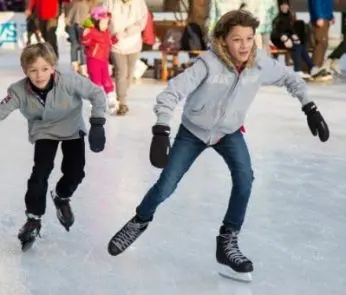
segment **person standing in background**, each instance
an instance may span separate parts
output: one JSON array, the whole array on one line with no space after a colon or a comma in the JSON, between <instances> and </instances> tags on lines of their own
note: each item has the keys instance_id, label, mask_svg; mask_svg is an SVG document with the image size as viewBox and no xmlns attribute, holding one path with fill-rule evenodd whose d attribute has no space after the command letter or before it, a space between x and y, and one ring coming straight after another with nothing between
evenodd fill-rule
<instances>
[{"instance_id":1,"label":"person standing in background","mask_svg":"<svg viewBox=\"0 0 346 295\"><path fill-rule=\"evenodd\" d=\"M341 58L346 52L346 36L345 38L346 30L346 13L342 11L342 32L343 38L341 42L339 44L328 57L328 58L325 64L326 68L340 74L341 72L339 64Z\"/></svg>"},{"instance_id":2,"label":"person standing in background","mask_svg":"<svg viewBox=\"0 0 346 295\"><path fill-rule=\"evenodd\" d=\"M324 60L326 52L328 48L329 28L330 24L334 22L333 9L333 0L309 0L308 3L309 10L311 23L312 23L314 30L315 48L312 56L313 62L318 68L322 68L324 64ZM332 79L332 75L328 71L327 69L323 69L323 75ZM313 78L315 73L311 72Z\"/></svg>"},{"instance_id":3,"label":"person standing in background","mask_svg":"<svg viewBox=\"0 0 346 295\"><path fill-rule=\"evenodd\" d=\"M32 36L35 35L36 41L36 43L40 43L43 41L42 38L41 33L39 30L38 20L36 15L34 14L36 13L32 13L31 15L26 18L27 36L27 45L30 45L31 43ZM27 6L29 2L29 0L26 0L25 2L25 6Z\"/></svg>"},{"instance_id":4,"label":"person standing in background","mask_svg":"<svg viewBox=\"0 0 346 295\"><path fill-rule=\"evenodd\" d=\"M244 4L245 0L210 0L209 5L208 18L207 27L209 36L210 35L211 35L213 31L216 24L221 17L221 16L230 11L240 9L243 4Z\"/></svg>"},{"instance_id":5,"label":"person standing in background","mask_svg":"<svg viewBox=\"0 0 346 295\"><path fill-rule=\"evenodd\" d=\"M142 32L146 25L148 17L148 9L145 0L105 0L103 4L107 10L111 13L111 21L110 28L111 34L119 41L113 45L111 50L112 60L114 63L117 100L119 104L117 115L125 115L129 110L126 99L128 89L132 79L136 64L142 49Z\"/></svg>"},{"instance_id":6,"label":"person standing in background","mask_svg":"<svg viewBox=\"0 0 346 295\"><path fill-rule=\"evenodd\" d=\"M92 8L96 6L96 0L72 0L67 13L65 17L66 32L68 33L71 44L70 54L71 58L71 63L74 71L78 72L84 76L88 76L88 74L85 57L85 48L81 42L83 31L83 22L89 18Z\"/></svg>"},{"instance_id":7,"label":"person standing in background","mask_svg":"<svg viewBox=\"0 0 346 295\"><path fill-rule=\"evenodd\" d=\"M28 4L25 11L25 15L30 18L34 9L38 19L39 28L43 38L46 42L50 43L58 57L58 48L56 32L58 24L59 10L59 0L29 0Z\"/></svg>"},{"instance_id":8,"label":"person standing in background","mask_svg":"<svg viewBox=\"0 0 346 295\"><path fill-rule=\"evenodd\" d=\"M257 31L255 38L257 47L265 50L270 55L270 36L272 32L272 27L273 21L278 14L279 10L277 0L244 0L244 9L248 10L259 20L260 24Z\"/></svg>"}]
</instances>

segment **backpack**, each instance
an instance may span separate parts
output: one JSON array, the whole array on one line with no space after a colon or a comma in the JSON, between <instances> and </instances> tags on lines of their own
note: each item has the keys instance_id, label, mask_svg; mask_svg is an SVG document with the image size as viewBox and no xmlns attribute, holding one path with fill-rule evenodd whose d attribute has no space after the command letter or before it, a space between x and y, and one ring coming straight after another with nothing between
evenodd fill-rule
<instances>
[{"instance_id":1,"label":"backpack","mask_svg":"<svg viewBox=\"0 0 346 295\"><path fill-rule=\"evenodd\" d=\"M150 12L148 12L148 16L146 25L143 31L142 32L142 37L143 43L149 45L153 45L155 42L155 27L153 18L153 14Z\"/></svg>"},{"instance_id":2,"label":"backpack","mask_svg":"<svg viewBox=\"0 0 346 295\"><path fill-rule=\"evenodd\" d=\"M180 30L173 28L169 28L165 34L162 44L160 46L160 50L163 51L174 52L178 52L181 48L181 43L182 33Z\"/></svg>"},{"instance_id":3,"label":"backpack","mask_svg":"<svg viewBox=\"0 0 346 295\"><path fill-rule=\"evenodd\" d=\"M196 23L189 23L185 28L182 35L181 40L181 49L186 51L197 50L206 50L207 46L204 40L203 33L201 27Z\"/></svg>"}]
</instances>

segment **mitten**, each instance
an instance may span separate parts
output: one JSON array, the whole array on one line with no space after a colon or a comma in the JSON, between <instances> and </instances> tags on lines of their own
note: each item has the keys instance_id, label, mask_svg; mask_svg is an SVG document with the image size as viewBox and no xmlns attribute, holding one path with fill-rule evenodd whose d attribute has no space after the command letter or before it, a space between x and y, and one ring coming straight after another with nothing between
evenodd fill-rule
<instances>
[{"instance_id":1,"label":"mitten","mask_svg":"<svg viewBox=\"0 0 346 295\"><path fill-rule=\"evenodd\" d=\"M292 48L293 44L291 39L287 37L289 36L286 35L282 35L280 39L284 44L285 47L288 48Z\"/></svg>"},{"instance_id":2,"label":"mitten","mask_svg":"<svg viewBox=\"0 0 346 295\"><path fill-rule=\"evenodd\" d=\"M302 109L305 114L306 114L307 118L307 122L312 134L315 136L318 134L319 138L323 142L327 141L329 137L329 129L327 124L318 110L317 107L314 102L309 102L309 103L303 106Z\"/></svg>"},{"instance_id":3,"label":"mitten","mask_svg":"<svg viewBox=\"0 0 346 295\"><path fill-rule=\"evenodd\" d=\"M170 134L170 128L167 126L160 125L156 125L151 128L153 129L152 130L153 136L150 148L150 161L153 166L159 168L164 168L168 160L169 157L170 147L171 149L169 136Z\"/></svg>"},{"instance_id":4,"label":"mitten","mask_svg":"<svg viewBox=\"0 0 346 295\"><path fill-rule=\"evenodd\" d=\"M91 151L92 151L96 153L100 152L104 150L106 140L105 135L104 125L105 123L105 118L90 118L90 123L91 125L88 138Z\"/></svg>"}]
</instances>

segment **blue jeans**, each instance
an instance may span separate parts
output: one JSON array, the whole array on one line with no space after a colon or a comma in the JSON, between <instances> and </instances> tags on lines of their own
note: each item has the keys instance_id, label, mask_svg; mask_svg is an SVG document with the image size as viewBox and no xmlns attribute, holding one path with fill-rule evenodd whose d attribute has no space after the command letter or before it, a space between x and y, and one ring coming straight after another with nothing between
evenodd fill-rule
<instances>
[{"instance_id":1,"label":"blue jeans","mask_svg":"<svg viewBox=\"0 0 346 295\"><path fill-rule=\"evenodd\" d=\"M68 33L71 44L70 50L71 62L75 62L78 61L81 65L85 65L86 63L84 49L84 47L81 43L81 39L83 30L78 24L74 24L66 27L66 32Z\"/></svg>"},{"instance_id":2,"label":"blue jeans","mask_svg":"<svg viewBox=\"0 0 346 295\"><path fill-rule=\"evenodd\" d=\"M293 62L295 72L300 72L302 69L301 64L301 60L303 60L306 64L310 72L313 67L313 63L306 48L301 44L294 44L292 49L291 50L291 54Z\"/></svg>"},{"instance_id":3,"label":"blue jeans","mask_svg":"<svg viewBox=\"0 0 346 295\"><path fill-rule=\"evenodd\" d=\"M174 192L179 182L183 176L189 169L195 160L208 146L181 125L170 153L169 161L163 170L157 182L149 190L136 210L139 218L143 220L151 220L158 206ZM234 133L225 136L216 144L212 146L223 158L230 169L233 185L228 207L223 222L224 225L234 230L240 230L244 221L248 202L251 193L253 178L254 180L250 157L245 141L242 134L239 130Z\"/></svg>"}]
</instances>

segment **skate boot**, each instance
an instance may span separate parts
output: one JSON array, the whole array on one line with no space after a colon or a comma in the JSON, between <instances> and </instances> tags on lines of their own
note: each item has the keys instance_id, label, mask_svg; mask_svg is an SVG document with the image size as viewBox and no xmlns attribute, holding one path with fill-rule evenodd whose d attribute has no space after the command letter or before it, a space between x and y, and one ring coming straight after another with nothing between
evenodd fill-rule
<instances>
[{"instance_id":1,"label":"skate boot","mask_svg":"<svg viewBox=\"0 0 346 295\"><path fill-rule=\"evenodd\" d=\"M122 116L126 115L129 111L129 106L128 108L127 104L120 103L118 109L116 113L118 116Z\"/></svg>"},{"instance_id":2,"label":"skate boot","mask_svg":"<svg viewBox=\"0 0 346 295\"><path fill-rule=\"evenodd\" d=\"M239 248L238 243L238 231L234 231L223 226L220 229L220 233L217 237L217 243L216 256L217 262L223 266L224 271L220 272L220 275L237 280L248 282L252 281L251 273L253 270L253 264L247 257L243 255Z\"/></svg>"},{"instance_id":3,"label":"skate boot","mask_svg":"<svg viewBox=\"0 0 346 295\"><path fill-rule=\"evenodd\" d=\"M117 111L119 107L119 103L116 98L116 96L114 92L111 92L107 94L108 105L108 109L110 114L115 114Z\"/></svg>"},{"instance_id":4,"label":"skate boot","mask_svg":"<svg viewBox=\"0 0 346 295\"><path fill-rule=\"evenodd\" d=\"M27 214L27 220L26 222L19 231L18 235L18 239L21 241L22 251L24 252L31 248L36 239L37 236L40 236L41 222L40 216L36 216L32 214Z\"/></svg>"},{"instance_id":5,"label":"skate boot","mask_svg":"<svg viewBox=\"0 0 346 295\"><path fill-rule=\"evenodd\" d=\"M140 221L136 215L129 221L124 225L124 227L113 236L108 245L108 251L110 255L115 256L120 254L124 251L143 233L147 228L150 221Z\"/></svg>"},{"instance_id":6,"label":"skate boot","mask_svg":"<svg viewBox=\"0 0 346 295\"><path fill-rule=\"evenodd\" d=\"M69 228L73 225L74 221L74 215L71 208L70 203L69 205L70 199L68 198L60 198L56 192L54 189L51 193L52 198L57 211L57 217L59 221L64 227L69 232Z\"/></svg>"}]
</instances>

